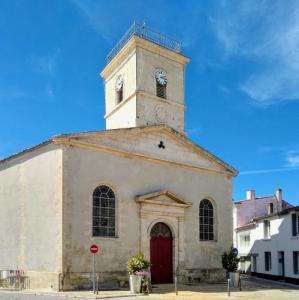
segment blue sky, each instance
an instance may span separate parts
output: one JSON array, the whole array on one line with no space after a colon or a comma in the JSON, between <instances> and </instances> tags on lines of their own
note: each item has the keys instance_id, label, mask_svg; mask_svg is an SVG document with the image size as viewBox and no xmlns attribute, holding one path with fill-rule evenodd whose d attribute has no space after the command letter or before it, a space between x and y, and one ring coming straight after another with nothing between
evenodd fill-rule
<instances>
[{"instance_id":1,"label":"blue sky","mask_svg":"<svg viewBox=\"0 0 299 300\"><path fill-rule=\"evenodd\" d=\"M186 75L186 127L190 138L238 169L241 173L234 181L234 199L239 200L244 198L246 189L255 189L258 196L274 194L276 187L282 187L285 200L299 206L299 10L298 1L257 1L154 1L127 1L53 0L49 1L35 0L0 0L0 157L4 157L36 144L56 134L63 133L104 129L104 102L102 81L98 74L105 65L107 54L122 35L134 21L145 21L148 26L183 41L184 53L191 58Z\"/></svg>"}]
</instances>

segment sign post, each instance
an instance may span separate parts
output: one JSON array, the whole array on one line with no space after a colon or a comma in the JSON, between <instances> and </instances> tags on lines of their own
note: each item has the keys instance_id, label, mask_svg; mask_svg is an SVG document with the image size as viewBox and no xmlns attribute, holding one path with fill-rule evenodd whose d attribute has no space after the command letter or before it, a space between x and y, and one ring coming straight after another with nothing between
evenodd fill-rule
<instances>
[{"instance_id":1,"label":"sign post","mask_svg":"<svg viewBox=\"0 0 299 300\"><path fill-rule=\"evenodd\" d=\"M232 251L235 256L239 255L238 254L238 249L237 248L233 248Z\"/></svg>"},{"instance_id":2,"label":"sign post","mask_svg":"<svg viewBox=\"0 0 299 300\"><path fill-rule=\"evenodd\" d=\"M96 264L95 255L98 251L99 249L97 245L94 244L90 246L90 251L92 254L92 269L93 285L93 292L95 295L96 289L96 278L95 274Z\"/></svg>"}]
</instances>

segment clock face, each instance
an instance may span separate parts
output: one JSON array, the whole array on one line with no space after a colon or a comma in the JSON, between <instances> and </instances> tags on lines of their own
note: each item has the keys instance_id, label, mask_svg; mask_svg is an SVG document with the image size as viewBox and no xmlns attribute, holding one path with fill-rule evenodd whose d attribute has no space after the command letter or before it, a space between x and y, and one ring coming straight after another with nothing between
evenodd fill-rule
<instances>
[{"instance_id":1,"label":"clock face","mask_svg":"<svg viewBox=\"0 0 299 300\"><path fill-rule=\"evenodd\" d=\"M119 91L120 91L123 86L123 79L121 75L119 76L118 77L116 81L116 90Z\"/></svg>"},{"instance_id":2,"label":"clock face","mask_svg":"<svg viewBox=\"0 0 299 300\"><path fill-rule=\"evenodd\" d=\"M155 77L158 83L162 85L166 85L167 82L166 73L164 70L160 70L160 69L155 72Z\"/></svg>"}]
</instances>

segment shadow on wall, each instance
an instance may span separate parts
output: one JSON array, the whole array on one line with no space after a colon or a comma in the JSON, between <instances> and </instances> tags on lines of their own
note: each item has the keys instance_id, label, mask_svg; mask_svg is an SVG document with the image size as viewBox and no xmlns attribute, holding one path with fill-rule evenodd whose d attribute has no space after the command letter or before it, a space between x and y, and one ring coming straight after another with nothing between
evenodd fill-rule
<instances>
[{"instance_id":1,"label":"shadow on wall","mask_svg":"<svg viewBox=\"0 0 299 300\"><path fill-rule=\"evenodd\" d=\"M281 220L280 218L272 219L269 237L265 237L262 239L255 241L249 252L250 262L246 267L249 268L251 275L263 278L275 280L283 280L290 283L299 284L299 275L294 273L293 258L293 251L299 251L299 239L292 239L292 223L291 214L287 214L282 216L282 220L277 229L272 224ZM265 235L265 225L264 221L267 221L266 217L265 219L259 221L257 225L259 227L258 231ZM241 262L241 269L245 266L246 262Z\"/></svg>"}]
</instances>

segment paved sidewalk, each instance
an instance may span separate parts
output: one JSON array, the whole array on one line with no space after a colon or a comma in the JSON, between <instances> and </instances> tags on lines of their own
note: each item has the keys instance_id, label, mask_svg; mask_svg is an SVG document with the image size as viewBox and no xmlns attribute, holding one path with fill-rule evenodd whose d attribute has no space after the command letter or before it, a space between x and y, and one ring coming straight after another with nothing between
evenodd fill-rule
<instances>
[{"instance_id":1,"label":"paved sidewalk","mask_svg":"<svg viewBox=\"0 0 299 300\"><path fill-rule=\"evenodd\" d=\"M74 291L58 292L50 290L45 289L29 290L18 290L0 289L0 294L3 293L7 294L12 293L16 294L29 295L52 296L56 296L67 298L71 298L94 299L99 299L120 298L135 297L138 295L132 293L128 290L99 291L98 294L95 294L91 291Z\"/></svg>"},{"instance_id":2,"label":"paved sidewalk","mask_svg":"<svg viewBox=\"0 0 299 300\"><path fill-rule=\"evenodd\" d=\"M127 290L107 291L99 291L98 296L89 291L55 292L47 290L14 291L0 290L0 300L4 299L7 300L29 300L68 299L72 300L87 299L122 299L127 300L131 299L142 300L170 299L185 300L208 300L231 299L240 299L257 300L261 299L270 300L286 300L299 299L299 286L256 278L244 277L241 291L235 288L231 289L230 297L228 297L226 284L224 283L213 284L203 283L195 286L181 285L178 286L178 296L174 293L174 284L158 285L153 287L153 293L148 296L140 295L134 295Z\"/></svg>"},{"instance_id":3,"label":"paved sidewalk","mask_svg":"<svg viewBox=\"0 0 299 300\"><path fill-rule=\"evenodd\" d=\"M299 299L299 286L297 285L288 284L246 276L242 281L242 292L237 288L231 288L230 297L228 297L227 286L225 283L211 284L203 283L195 286L179 285L178 297L175 294L173 285L160 285L153 289L152 298L161 299L168 299L191 300L195 299L202 300L235 299L244 299L253 300L257 299L274 300L286 300Z\"/></svg>"}]
</instances>

